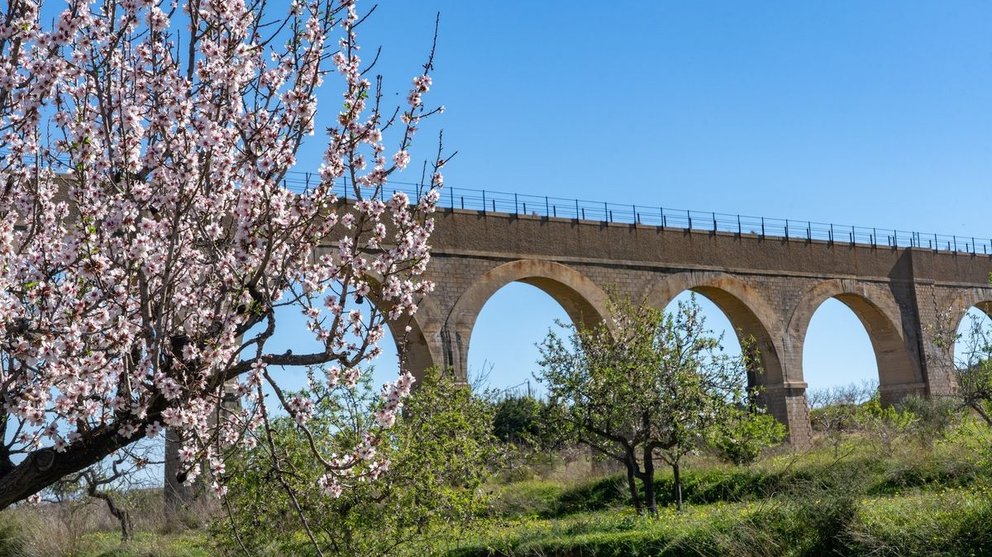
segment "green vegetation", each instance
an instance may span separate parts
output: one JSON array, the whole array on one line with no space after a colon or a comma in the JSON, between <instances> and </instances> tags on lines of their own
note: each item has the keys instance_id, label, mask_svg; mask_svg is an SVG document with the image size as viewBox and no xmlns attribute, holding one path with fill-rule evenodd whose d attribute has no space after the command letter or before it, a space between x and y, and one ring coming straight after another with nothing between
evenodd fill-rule
<instances>
[{"instance_id":1,"label":"green vegetation","mask_svg":"<svg viewBox=\"0 0 992 557\"><path fill-rule=\"evenodd\" d=\"M659 507L658 517L638 516L630 507L625 474L598 474L583 452L558 460L538 452L519 462L513 475L495 474L460 494L470 494L473 504L458 519L430 521L424 534L408 536L387 554L460 557L491 556L517 557L659 555L807 556L830 555L992 555L992 433L980 418L969 416L953 421L933 442L926 442L913 432L922 419L902 407L891 409L898 418L881 433L873 426L882 407L873 399L855 406L856 427L835 441L819 431L815 448L804 451L774 449L747 466L730 465L711 447L690 454L683 463L684 511L676 513L671 471L659 471L654 481ZM246 554L212 531L197 527L172 531L155 528L149 509L138 509L135 540L121 544L116 523L99 501L82 514L59 514L44 506L20 508L0 514L0 556L167 557ZM311 555L305 538L291 515L273 513L261 505L249 509L258 513L259 529L274 545L252 549L252 555ZM366 543L390 541L404 531L387 522L372 522L375 529L328 514L321 527L354 528L353 533L373 537ZM103 513L102 523L81 526L71 521ZM364 508L354 516L375 520L375 509ZM214 515L216 528L226 528L223 513ZM901 429L900 435L890 436L887 428ZM912 401L918 411L927 401ZM451 405L436 410L447 414Z\"/></svg>"},{"instance_id":2,"label":"green vegetation","mask_svg":"<svg viewBox=\"0 0 992 557\"><path fill-rule=\"evenodd\" d=\"M267 443L260 443L231 468L230 494L225 501L230 520L216 520L215 539L226 552L254 555L312 554L369 557L405 554L405 549L414 547L420 555L446 540L483 511L488 500L477 491L492 467L498 466L501 450L492 435L493 407L456 383L451 376L432 369L405 403L406 412L391 429L389 439L375 450L390 462L369 476L353 479L348 489L334 495L315 488L324 470L313 465L308 445L311 438L300 431L289 417L276 420L272 430L281 438L274 446L284 448L274 454ZM343 435L345 447L356 444L354 437L367 429L360 420L371 419L367 409L377 401L377 394L367 379L357 385L324 392L308 426L317 442L330 442Z\"/></svg>"},{"instance_id":3,"label":"green vegetation","mask_svg":"<svg viewBox=\"0 0 992 557\"><path fill-rule=\"evenodd\" d=\"M895 444L891 454L877 438L864 432L852 434L841 443L841 458L836 458L830 442L808 452L766 457L750 467L731 467L702 456L695 457L684 473L686 511L677 513L670 497L671 474L660 474L655 483L661 509L657 520L638 516L626 507L625 479L619 475L574 482L529 481L499 487L491 517L481 522L474 537L447 555L464 557L485 556L758 555L991 555L992 547L992 471L986 457L971 451L974 443L989 447L992 436L973 420L967 420L930 449L909 440Z\"/></svg>"},{"instance_id":4,"label":"green vegetation","mask_svg":"<svg viewBox=\"0 0 992 557\"><path fill-rule=\"evenodd\" d=\"M432 369L409 398L388 437L373 449L390 462L351 477L348 489L329 494L307 445L354 447L382 402L368 381L321 391L304 435L289 416L272 420L267 430L279 443L259 443L227 467L229 495L222 500L208 498L176 520L166 520L158 490L114 490L134 516L134 539L121 542L121 524L104 502L86 497L82 482L66 483L52 503L27 505L0 513L0 557L171 557L211 555L445 556L449 557L792 556L992 556L992 430L982 412L986 359L962 372L963 395L929 399L912 396L885 406L873 385L810 393L814 446L802 449L778 445L785 435L782 426L753 407L744 379L755 369L747 357L733 361L714 353L720 342L707 336L691 304L659 322L657 313L633 311L610 331L578 331L569 347L552 335L545 344L544 380L549 384L550 400L470 392L447 374Z\"/></svg>"},{"instance_id":5,"label":"green vegetation","mask_svg":"<svg viewBox=\"0 0 992 557\"><path fill-rule=\"evenodd\" d=\"M672 494L677 508L681 509L683 485L680 475L683 458L712 439L725 457L741 462L753 461L762 448L782 440L785 431L771 420L760 420L761 412L751 402L756 394L748 390L748 371L757 372L756 360L747 356L754 352L745 347L740 357L730 357L722 351L721 340L708 331L700 307L693 296L688 303L679 302L677 311L670 315L627 299L613 302L609 319L592 328L577 327L567 343L552 330L541 346L542 361L538 379L547 386L552 406L556 408L554 429L571 432L573 439L624 465L630 499L637 513L657 514L657 497L654 480L656 459L668 464L673 474Z\"/></svg>"}]
</instances>

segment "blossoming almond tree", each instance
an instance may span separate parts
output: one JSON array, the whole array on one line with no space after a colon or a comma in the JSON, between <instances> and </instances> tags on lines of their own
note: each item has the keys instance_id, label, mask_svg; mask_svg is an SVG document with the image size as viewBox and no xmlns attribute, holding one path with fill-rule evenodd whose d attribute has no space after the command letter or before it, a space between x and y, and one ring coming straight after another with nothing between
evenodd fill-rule
<instances>
[{"instance_id":1,"label":"blossoming almond tree","mask_svg":"<svg viewBox=\"0 0 992 557\"><path fill-rule=\"evenodd\" d=\"M182 5L144 0L70 0L48 26L32 0L9 0L0 15L0 389L4 407L0 453L0 509L31 496L63 476L83 470L125 446L169 428L179 433L186 481L193 482L206 459L214 489L222 494L225 455L265 436L269 414L281 407L305 430L312 401L283 394L274 366L325 366L328 383L355 382L359 364L377 355L387 320L400 323L415 313L418 298L433 288L423 277L443 161L438 154L429 183L416 200L383 193L388 177L408 164L412 139L422 119L439 110L426 108L421 96L430 89L433 51L402 107L387 111L381 104L381 81L366 78L370 63L361 61L355 30L363 20L352 0L298 0L266 10L267 0L190 0ZM386 465L375 456L380 430L371 430L357 445L331 456L314 450L315 463L324 470L320 484L331 495ZM307 354L273 353L266 345L278 328L276 309L284 305L300 308L322 349ZM282 187L302 140L325 125L329 139L318 177L301 193ZM389 427L414 379L403 369L398 379L385 387L377 427ZM337 75L344 99L339 113L323 120L316 115L316 93L327 75ZM226 385L242 396L241 410L220 405ZM337 197L342 181L348 185L347 202ZM384 137L395 135L395 150L387 151Z\"/></svg>"}]
</instances>

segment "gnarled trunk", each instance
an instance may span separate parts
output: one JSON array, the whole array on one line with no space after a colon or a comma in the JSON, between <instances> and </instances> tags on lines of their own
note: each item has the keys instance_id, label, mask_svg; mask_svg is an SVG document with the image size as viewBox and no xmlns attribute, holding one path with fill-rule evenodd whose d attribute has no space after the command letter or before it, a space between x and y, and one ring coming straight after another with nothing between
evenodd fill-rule
<instances>
[{"instance_id":1,"label":"gnarled trunk","mask_svg":"<svg viewBox=\"0 0 992 557\"><path fill-rule=\"evenodd\" d=\"M624 464L625 464L627 476L628 487L630 492L632 504L634 505L635 510L638 515L642 514L643 510L637 488L635 478L637 474L637 464L632 450L627 450Z\"/></svg>"},{"instance_id":2,"label":"gnarled trunk","mask_svg":"<svg viewBox=\"0 0 992 557\"><path fill-rule=\"evenodd\" d=\"M644 461L644 472L642 476L642 481L644 488L646 506L652 517L657 517L658 515L654 482L654 475L653 452L650 448L645 447L643 451Z\"/></svg>"}]
</instances>

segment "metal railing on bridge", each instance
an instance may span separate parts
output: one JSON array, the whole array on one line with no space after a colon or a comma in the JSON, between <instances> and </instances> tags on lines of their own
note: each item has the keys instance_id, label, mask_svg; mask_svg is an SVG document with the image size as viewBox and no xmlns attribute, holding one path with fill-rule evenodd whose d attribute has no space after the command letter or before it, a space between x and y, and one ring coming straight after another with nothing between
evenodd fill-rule
<instances>
[{"instance_id":1,"label":"metal railing on bridge","mask_svg":"<svg viewBox=\"0 0 992 557\"><path fill-rule=\"evenodd\" d=\"M895 248L909 247L977 255L992 255L992 238L940 234L818 222L681 209L658 206L647 206L503 192L499 191L443 186L438 208L476 211L483 214L492 213L613 223L633 224L711 233L723 233L809 242L818 241L830 243ZM424 187L415 183L390 181L382 194L401 191L417 201ZM291 189L301 190L318 179L305 173L290 173L285 185ZM354 196L354 186L344 181L334 186L338 195L346 199Z\"/></svg>"}]
</instances>

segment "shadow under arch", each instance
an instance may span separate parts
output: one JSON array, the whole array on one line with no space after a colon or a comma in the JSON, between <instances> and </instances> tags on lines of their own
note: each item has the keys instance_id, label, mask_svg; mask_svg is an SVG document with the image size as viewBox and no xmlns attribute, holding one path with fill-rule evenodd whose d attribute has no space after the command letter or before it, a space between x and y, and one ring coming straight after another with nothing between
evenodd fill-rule
<instances>
[{"instance_id":1,"label":"shadow under arch","mask_svg":"<svg viewBox=\"0 0 992 557\"><path fill-rule=\"evenodd\" d=\"M747 338L753 339L753 346L757 350L761 367L761 374L750 373L749 379L752 384L767 385L782 385L785 379L781 360L782 348L769 331L779 330L777 317L761 295L752 287L740 279L726 273L689 271L665 276L650 286L644 296L644 302L657 309L664 310L675 297L685 291L696 292L714 303L727 317L742 343Z\"/></svg>"},{"instance_id":2,"label":"shadow under arch","mask_svg":"<svg viewBox=\"0 0 992 557\"><path fill-rule=\"evenodd\" d=\"M456 353L448 355L449 360L455 364L456 372L462 380L467 379L468 353L472 330L483 307L493 294L509 283L520 282L537 287L555 300L566 312L573 324L588 327L595 326L609 315L609 296L589 278L573 268L552 261L524 259L501 264L482 275L458 298L447 319L448 328L455 335L451 340Z\"/></svg>"},{"instance_id":3,"label":"shadow under arch","mask_svg":"<svg viewBox=\"0 0 992 557\"><path fill-rule=\"evenodd\" d=\"M883 287L859 281L840 279L830 279L818 283L804 293L790 319L787 335L797 343L796 350L799 360L792 370L794 380L802 381L802 351L810 320L817 309L829 298L837 299L852 310L864 327L871 342L878 369L880 394L884 403L894 402L909 394L926 394L925 384L919 364L909 349L903 332L901 309L890 291Z\"/></svg>"},{"instance_id":4,"label":"shadow under arch","mask_svg":"<svg viewBox=\"0 0 992 557\"><path fill-rule=\"evenodd\" d=\"M394 340L401 369L410 371L419 381L427 369L443 362L443 356L437 341L438 317L439 313L436 302L427 295L417 302L417 311L413 316L405 315L396 320L388 319L388 313L394 304L382 301L378 294L381 290L381 281L378 277L366 276L372 287L367 301L383 312L386 325Z\"/></svg>"}]
</instances>

